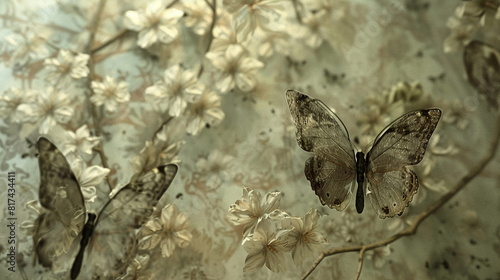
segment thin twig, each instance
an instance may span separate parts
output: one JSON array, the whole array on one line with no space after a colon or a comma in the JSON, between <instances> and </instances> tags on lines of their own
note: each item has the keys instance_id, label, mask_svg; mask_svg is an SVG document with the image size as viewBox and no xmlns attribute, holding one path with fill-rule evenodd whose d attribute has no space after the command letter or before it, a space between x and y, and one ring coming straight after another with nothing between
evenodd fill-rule
<instances>
[{"instance_id":1,"label":"thin twig","mask_svg":"<svg viewBox=\"0 0 500 280\"><path fill-rule=\"evenodd\" d=\"M362 267L364 259L364 254L366 250L365 248L364 248L360 250L358 261L359 262L358 266L358 270L356 276L356 278L354 279L358 280L360 276L362 269Z\"/></svg>"},{"instance_id":2,"label":"thin twig","mask_svg":"<svg viewBox=\"0 0 500 280\"><path fill-rule=\"evenodd\" d=\"M89 77L87 80L87 87L89 90L89 94L87 100L88 105L92 114L92 118L95 134L99 138L102 134L102 133L99 121L100 119L100 114L98 113L98 109L90 100L90 96L94 94L91 87L91 82L95 79L94 58L91 50L94 43L96 34L104 7L106 3L106 0L101 0L98 7L90 26L89 30L90 32L89 40L85 48L85 52L89 54L89 60L88 64L89 72ZM103 148L102 141L99 141L97 147L94 149L98 152L102 162L102 166L109 169L106 156ZM106 181L111 192L112 186L109 176L106 176Z\"/></svg>"},{"instance_id":3,"label":"thin twig","mask_svg":"<svg viewBox=\"0 0 500 280\"><path fill-rule=\"evenodd\" d=\"M497 150L500 139L500 112L498 112L496 123L495 132L494 134L486 155L472 168L470 172L461 179L452 189L452 190L443 196L426 210L417 217L408 228L384 240L361 246L357 246L341 248L333 248L322 252L309 269L303 276L302 279L306 279L316 268L322 260L326 257L341 253L371 250L380 247L387 245L395 241L404 236L409 236L414 234L421 222L422 222L439 209L459 192L474 178L482 171L493 158ZM360 272L361 264L357 271Z\"/></svg>"},{"instance_id":4,"label":"thin twig","mask_svg":"<svg viewBox=\"0 0 500 280\"><path fill-rule=\"evenodd\" d=\"M127 29L123 29L120 31L112 37L102 44L94 48L90 51L92 55L93 54L94 54L106 47L114 42L127 34L130 30Z\"/></svg>"}]
</instances>

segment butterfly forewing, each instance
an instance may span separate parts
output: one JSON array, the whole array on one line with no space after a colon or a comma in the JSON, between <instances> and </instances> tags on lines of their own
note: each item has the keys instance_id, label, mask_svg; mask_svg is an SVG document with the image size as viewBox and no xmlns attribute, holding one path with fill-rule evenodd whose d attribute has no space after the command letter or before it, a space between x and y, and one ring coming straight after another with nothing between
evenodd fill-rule
<instances>
[{"instance_id":1,"label":"butterfly forewing","mask_svg":"<svg viewBox=\"0 0 500 280\"><path fill-rule=\"evenodd\" d=\"M157 167L141 176L135 181L130 183L117 192L115 196L105 205L98 218L91 243L90 254L89 258L93 263L93 273L106 276L117 276L122 272L134 255L136 247L135 229L139 228L151 215L158 201L169 187L175 176L177 171L177 166L173 164Z\"/></svg>"},{"instance_id":2,"label":"butterfly forewing","mask_svg":"<svg viewBox=\"0 0 500 280\"><path fill-rule=\"evenodd\" d=\"M40 173L40 182L39 197L41 205L46 209L40 215L35 222L35 228L33 236L34 245L37 256L41 264L45 266L53 266L53 270L59 270L54 267L53 263L58 261L58 257L63 255L68 252L74 240L82 229L85 221L85 209L83 197L77 180L63 154L48 139L41 137L37 142Z\"/></svg>"},{"instance_id":3,"label":"butterfly forewing","mask_svg":"<svg viewBox=\"0 0 500 280\"><path fill-rule=\"evenodd\" d=\"M390 217L402 213L404 209L411 201L418 188L418 180L414 172L406 168L407 165L415 165L421 161L425 153L428 142L437 125L441 115L441 110L437 109L428 109L410 112L402 116L386 127L377 137L372 148L366 157L367 161L367 166L366 177L369 183L367 195L370 197L372 205L381 218Z\"/></svg>"},{"instance_id":4,"label":"butterfly forewing","mask_svg":"<svg viewBox=\"0 0 500 280\"><path fill-rule=\"evenodd\" d=\"M302 149L314 153L314 157L309 158L306 162L305 169L306 178L310 181L312 188L320 199L321 203L337 210L343 210L349 203L355 181L356 169L356 165L354 157L354 151L345 127L336 114L331 111L324 103L319 100L311 98L299 92L290 89L286 94L288 105L297 130L296 135L297 142Z\"/></svg>"}]
</instances>

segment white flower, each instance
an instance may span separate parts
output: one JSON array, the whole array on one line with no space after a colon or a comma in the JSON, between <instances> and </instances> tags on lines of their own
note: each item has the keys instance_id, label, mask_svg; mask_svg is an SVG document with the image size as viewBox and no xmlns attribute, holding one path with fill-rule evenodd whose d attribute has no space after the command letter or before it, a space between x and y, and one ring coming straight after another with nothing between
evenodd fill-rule
<instances>
[{"instance_id":1,"label":"white flower","mask_svg":"<svg viewBox=\"0 0 500 280\"><path fill-rule=\"evenodd\" d=\"M168 106L168 112L170 116L177 117L181 115L186 108L188 103L198 102L202 96L205 89L204 85L198 81L194 72L190 70L184 70L178 65L174 65L166 70L164 74L164 80L154 83L156 84L145 89L146 100L153 103L166 102Z\"/></svg>"},{"instance_id":2,"label":"white flower","mask_svg":"<svg viewBox=\"0 0 500 280\"><path fill-rule=\"evenodd\" d=\"M173 204L169 204L162 209L160 218L156 217L152 220L148 221L141 229L139 233L139 249L152 249L160 245L163 257L170 257L173 253L176 246L183 248L187 246L191 242L192 234L187 230L188 226L188 220L186 215L178 212L177 208Z\"/></svg>"},{"instance_id":3,"label":"white flower","mask_svg":"<svg viewBox=\"0 0 500 280\"><path fill-rule=\"evenodd\" d=\"M212 10L207 6L207 2L202 0L185 0L181 1L181 8L185 13L183 20L186 27L192 28L195 34L200 35L200 36L205 34L211 24L212 20Z\"/></svg>"},{"instance_id":4,"label":"white flower","mask_svg":"<svg viewBox=\"0 0 500 280\"><path fill-rule=\"evenodd\" d=\"M366 258L372 260L375 268L380 268L385 264L387 255L388 256L391 252L389 245L385 246L366 251L365 254L366 254Z\"/></svg>"},{"instance_id":5,"label":"white flower","mask_svg":"<svg viewBox=\"0 0 500 280\"><path fill-rule=\"evenodd\" d=\"M230 205L227 217L231 223L232 223L236 226L243 226L243 236L246 236L252 232L258 220L266 214L269 214L279 207L281 196L281 192L273 192L267 193L264 200L261 205L261 194L244 186L243 189L243 196L241 200L237 200L235 204Z\"/></svg>"},{"instance_id":6,"label":"white flower","mask_svg":"<svg viewBox=\"0 0 500 280\"><path fill-rule=\"evenodd\" d=\"M325 10L321 10L315 13L309 12L302 20L308 30L305 34L306 34L305 43L313 49L317 48L321 45L325 38L327 34L326 34L324 25L327 18L327 14Z\"/></svg>"},{"instance_id":7,"label":"white flower","mask_svg":"<svg viewBox=\"0 0 500 280\"><path fill-rule=\"evenodd\" d=\"M8 90L4 91L4 93L0 95L0 115L4 116L14 121L18 121L21 116L19 115L18 108L21 104L25 103L29 103L33 101L35 96L33 91L27 90L29 91L23 91L17 88L9 88Z\"/></svg>"},{"instance_id":8,"label":"white flower","mask_svg":"<svg viewBox=\"0 0 500 280\"><path fill-rule=\"evenodd\" d=\"M87 201L94 202L96 196L96 186L100 184L109 173L111 169L104 168L100 166L95 165L88 167L85 162L78 157L74 154L68 154L67 157L73 157L73 160L71 160L71 168L77 179L81 189L83 197Z\"/></svg>"},{"instance_id":9,"label":"white flower","mask_svg":"<svg viewBox=\"0 0 500 280\"><path fill-rule=\"evenodd\" d=\"M186 132L193 135L197 135L204 127L209 126L211 127L219 124L223 120L225 116L224 112L220 108L220 97L215 92L211 91L205 91L201 98L198 102L192 103L189 104L186 110L188 121L187 125Z\"/></svg>"},{"instance_id":10,"label":"white flower","mask_svg":"<svg viewBox=\"0 0 500 280\"><path fill-rule=\"evenodd\" d=\"M116 111L118 103L128 102L130 98L130 95L128 91L128 83L122 81L117 84L111 76L107 76L103 82L92 81L91 85L93 93L90 99L96 106L100 106L104 104L107 112L111 113Z\"/></svg>"},{"instance_id":11,"label":"white flower","mask_svg":"<svg viewBox=\"0 0 500 280\"><path fill-rule=\"evenodd\" d=\"M251 33L258 27L268 30L274 31L286 28L281 19L284 8L282 0L247 0L243 1L239 0L223 0L224 6L232 15L236 26L236 30L239 38L246 39L250 37Z\"/></svg>"},{"instance_id":12,"label":"white flower","mask_svg":"<svg viewBox=\"0 0 500 280\"><path fill-rule=\"evenodd\" d=\"M231 45L223 52L210 52L205 55L210 60L214 67L220 70L220 77L216 84L216 86L221 93L225 93L232 89L236 86L243 91L247 92L253 89L257 82L254 76L255 76L258 69L262 68L264 64L255 58L247 56L247 54L241 45Z\"/></svg>"},{"instance_id":13,"label":"white flower","mask_svg":"<svg viewBox=\"0 0 500 280\"><path fill-rule=\"evenodd\" d=\"M443 44L443 48L445 53L449 53L458 51L462 47L466 45L470 42L472 34L477 30L475 25L469 22L463 22L454 17L448 18L447 26L451 29L451 33L445 40Z\"/></svg>"},{"instance_id":14,"label":"white flower","mask_svg":"<svg viewBox=\"0 0 500 280\"><path fill-rule=\"evenodd\" d=\"M59 83L59 85L64 86L68 85L73 79L79 79L85 77L89 74L89 70L87 65L89 58L88 54L79 53L75 55L69 50L60 50L57 58L51 58L45 59L44 64L48 72L46 80L54 84Z\"/></svg>"},{"instance_id":15,"label":"white flower","mask_svg":"<svg viewBox=\"0 0 500 280\"><path fill-rule=\"evenodd\" d=\"M68 94L61 92L55 92L54 88L51 87L44 91L36 93L36 100L27 104L22 104L17 108L20 115L20 122L37 122L39 125L39 132L42 134L48 134L49 130L58 123L65 124L70 120L74 112L73 108L70 105L70 100Z\"/></svg>"},{"instance_id":16,"label":"white flower","mask_svg":"<svg viewBox=\"0 0 500 280\"><path fill-rule=\"evenodd\" d=\"M212 42L211 48L211 52L215 53L221 51L225 51L230 45L237 44L238 42L236 36L236 32L233 25L229 24L229 26L223 25L219 25L219 24L214 27L212 34L213 33L214 38Z\"/></svg>"},{"instance_id":17,"label":"white flower","mask_svg":"<svg viewBox=\"0 0 500 280\"><path fill-rule=\"evenodd\" d=\"M163 43L171 43L178 35L178 30L176 25L179 19L183 16L183 12L174 8L165 9L166 5L162 0L153 1L148 4L144 11L128 11L125 13L124 24L126 28L139 32L138 45L143 48L147 48L153 44L159 41Z\"/></svg>"},{"instance_id":18,"label":"white flower","mask_svg":"<svg viewBox=\"0 0 500 280\"><path fill-rule=\"evenodd\" d=\"M289 234L291 238L295 239L295 244L292 250L292 257L296 265L298 266L304 261L310 258L314 250L317 245L327 243L325 237L320 233L316 231L317 227L317 221L320 216L318 214L316 209L312 209L302 218L293 217L285 220L284 219L284 223L289 223L289 227L293 227Z\"/></svg>"},{"instance_id":19,"label":"white flower","mask_svg":"<svg viewBox=\"0 0 500 280\"><path fill-rule=\"evenodd\" d=\"M294 241L289 235L291 229L273 231L271 219L260 219L253 233L244 239L242 244L248 255L245 260L244 272L255 270L261 268L265 263L267 268L274 272L281 272L285 271L285 266L284 253L289 252Z\"/></svg>"},{"instance_id":20,"label":"white flower","mask_svg":"<svg viewBox=\"0 0 500 280\"><path fill-rule=\"evenodd\" d=\"M23 27L20 33L14 33L9 35L5 37L6 42L13 46L15 50L10 56L10 61L14 61L22 66L30 60L37 59L41 57L46 57L48 54L48 50L45 45L45 44L48 39L50 34L44 30L36 30L29 27Z\"/></svg>"},{"instance_id":21,"label":"white flower","mask_svg":"<svg viewBox=\"0 0 500 280\"><path fill-rule=\"evenodd\" d=\"M92 155L92 148L96 146L99 142L100 138L98 137L91 137L86 124L78 128L76 132L68 131L65 134L63 154L73 153L72 152L76 153L77 152L82 155L84 154L88 155Z\"/></svg>"}]
</instances>

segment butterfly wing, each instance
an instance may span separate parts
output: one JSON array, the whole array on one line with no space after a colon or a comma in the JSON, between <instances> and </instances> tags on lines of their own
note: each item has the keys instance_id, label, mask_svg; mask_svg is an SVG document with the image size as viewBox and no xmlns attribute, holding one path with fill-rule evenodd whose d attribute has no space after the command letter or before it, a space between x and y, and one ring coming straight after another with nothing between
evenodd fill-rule
<instances>
[{"instance_id":1,"label":"butterfly wing","mask_svg":"<svg viewBox=\"0 0 500 280\"><path fill-rule=\"evenodd\" d=\"M303 150L314 153L314 156L307 160L305 166L305 173L306 177L310 182L312 188L318 196L322 204L340 211L346 208L350 200L355 181L356 167L353 148L350 141L347 130L337 115L330 110L324 103L319 100L311 98L297 91L291 90L287 90L286 95L288 105L296 127L296 139L299 145Z\"/></svg>"},{"instance_id":2,"label":"butterfly wing","mask_svg":"<svg viewBox=\"0 0 500 280\"><path fill-rule=\"evenodd\" d=\"M415 173L407 168L408 165L415 165L421 161L425 153L428 142L437 125L441 115L441 109L429 109L425 110L419 110L410 112L402 116L386 127L377 137L371 150L366 156L367 166L366 177L369 183L367 194L370 198L371 203L380 218L391 217L402 214L404 208L408 206L417 190L419 185L417 177Z\"/></svg>"},{"instance_id":3,"label":"butterfly wing","mask_svg":"<svg viewBox=\"0 0 500 280\"><path fill-rule=\"evenodd\" d=\"M87 271L86 275L96 275L108 277L117 277L126 267L135 254L137 240L135 230L139 228L151 215L156 204L168 188L176 175L178 168L176 164L169 164L155 168L141 176L136 180L123 187L104 207L99 215L90 245L90 253L88 259L92 261L92 265L83 266L91 270Z\"/></svg>"},{"instance_id":4,"label":"butterfly wing","mask_svg":"<svg viewBox=\"0 0 500 280\"><path fill-rule=\"evenodd\" d=\"M85 221L85 209L83 197L78 182L65 157L57 147L46 138L42 137L37 141L40 176L40 184L39 195L40 203L45 209L35 221L35 228L33 236L34 246L37 257L42 265L48 267L52 267L57 272L58 269L54 267L54 262L58 261L59 257L64 255L69 251L74 239L78 236L82 229Z\"/></svg>"},{"instance_id":5,"label":"butterfly wing","mask_svg":"<svg viewBox=\"0 0 500 280\"><path fill-rule=\"evenodd\" d=\"M493 47L479 41L473 40L464 48L464 62L469 83L481 94L484 95L491 106L498 109L498 96L500 92L500 52L493 48Z\"/></svg>"}]
</instances>

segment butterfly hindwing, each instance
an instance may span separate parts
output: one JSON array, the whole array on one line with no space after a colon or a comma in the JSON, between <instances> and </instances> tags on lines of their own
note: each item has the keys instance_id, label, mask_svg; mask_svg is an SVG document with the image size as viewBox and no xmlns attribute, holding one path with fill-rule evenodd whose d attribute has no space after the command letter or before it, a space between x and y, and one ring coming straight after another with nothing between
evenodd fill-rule
<instances>
[{"instance_id":1,"label":"butterfly hindwing","mask_svg":"<svg viewBox=\"0 0 500 280\"><path fill-rule=\"evenodd\" d=\"M44 208L35 222L33 238L35 250L38 260L43 266L50 267L56 271L62 269L59 265L60 257L66 254L70 249L74 240L82 229L85 221L85 207L83 197L78 183L66 159L59 149L46 138L42 137L37 140L39 166L40 170L40 178L39 199L41 204Z\"/></svg>"},{"instance_id":2,"label":"butterfly hindwing","mask_svg":"<svg viewBox=\"0 0 500 280\"><path fill-rule=\"evenodd\" d=\"M98 217L90 245L90 253L88 259L92 261L92 265L87 266L91 271L87 273L106 276L118 276L126 267L135 254L137 239L136 241L135 229L138 229L151 215L156 204L168 188L175 177L178 167L174 164L169 164L152 169L124 187L114 195L104 207Z\"/></svg>"},{"instance_id":3,"label":"butterfly hindwing","mask_svg":"<svg viewBox=\"0 0 500 280\"><path fill-rule=\"evenodd\" d=\"M437 125L441 115L441 109L429 109L425 110L419 110L410 112L402 116L386 127L377 137L370 152L366 155L367 165L366 177L369 184L367 194L370 198L372 205L381 218L392 217L403 212L404 208L408 206L418 189L418 180L414 172L405 167L409 165L414 165L418 163L422 160L425 153L428 142Z\"/></svg>"},{"instance_id":4,"label":"butterfly hindwing","mask_svg":"<svg viewBox=\"0 0 500 280\"><path fill-rule=\"evenodd\" d=\"M314 153L314 157L309 158L306 162L305 169L306 178L310 181L312 188L318 196L321 203L337 210L342 210L349 204L355 182L356 168L356 163L354 157L354 151L349 139L348 133L345 127L336 114L331 111L324 103L319 100L311 98L297 91L292 90L288 90L286 96L289 108L297 130L296 135L297 142L302 149Z\"/></svg>"}]
</instances>

